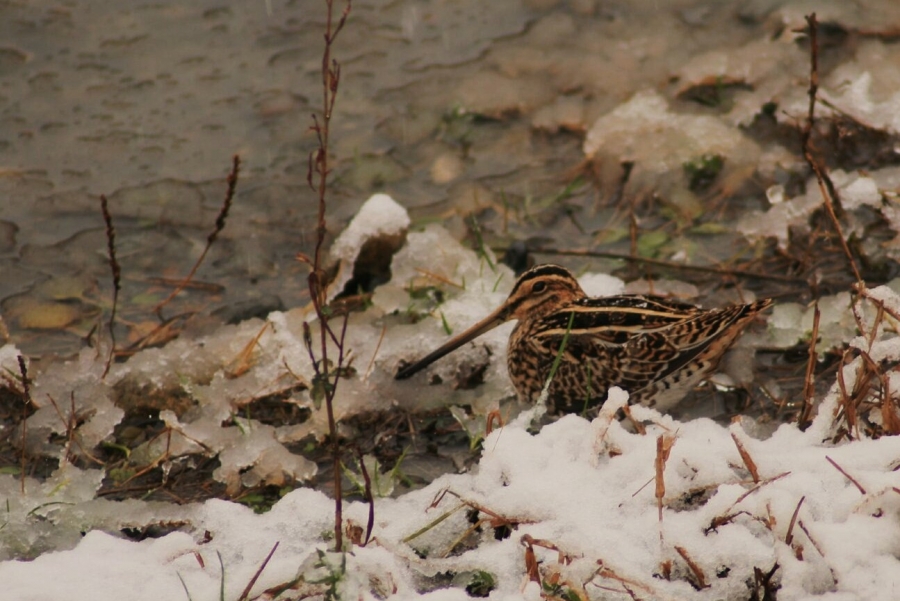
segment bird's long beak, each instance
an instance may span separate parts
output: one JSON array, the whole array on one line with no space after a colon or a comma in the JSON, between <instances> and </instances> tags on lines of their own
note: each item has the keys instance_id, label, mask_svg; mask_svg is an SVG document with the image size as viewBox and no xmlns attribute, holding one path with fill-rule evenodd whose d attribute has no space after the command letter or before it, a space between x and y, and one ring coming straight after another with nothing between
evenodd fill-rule
<instances>
[{"instance_id":1,"label":"bird's long beak","mask_svg":"<svg viewBox=\"0 0 900 601\"><path fill-rule=\"evenodd\" d=\"M395 375L395 379L404 379L408 378L437 360L470 341L504 323L508 320L509 312L508 302L504 304L481 321L472 326L420 360L401 368Z\"/></svg>"}]
</instances>

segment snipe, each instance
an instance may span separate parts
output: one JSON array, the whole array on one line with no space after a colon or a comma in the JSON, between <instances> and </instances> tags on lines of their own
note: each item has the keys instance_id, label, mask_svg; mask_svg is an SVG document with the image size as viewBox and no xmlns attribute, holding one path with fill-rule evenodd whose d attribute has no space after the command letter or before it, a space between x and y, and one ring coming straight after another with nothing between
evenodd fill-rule
<instances>
[{"instance_id":1,"label":"snipe","mask_svg":"<svg viewBox=\"0 0 900 601\"><path fill-rule=\"evenodd\" d=\"M771 299L709 310L659 297L635 295L589 298L570 272L558 265L546 264L534 267L520 276L508 298L497 310L422 359L400 369L395 378L405 379L464 344L509 320L519 320L509 339L507 354L508 371L521 400L536 402L549 377L555 360L560 355L557 369L550 383L548 401L552 412L578 412L602 404L610 387L619 386L630 393L630 403L642 403L664 409L671 407L715 369L721 357L755 316L773 303Z\"/></svg>"}]
</instances>

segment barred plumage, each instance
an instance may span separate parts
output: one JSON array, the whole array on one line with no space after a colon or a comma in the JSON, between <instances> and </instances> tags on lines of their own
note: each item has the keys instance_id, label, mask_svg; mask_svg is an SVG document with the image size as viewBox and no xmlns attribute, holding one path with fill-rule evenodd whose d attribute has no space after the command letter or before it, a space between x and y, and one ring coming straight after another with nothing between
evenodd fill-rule
<instances>
[{"instance_id":1,"label":"barred plumage","mask_svg":"<svg viewBox=\"0 0 900 601\"><path fill-rule=\"evenodd\" d=\"M396 375L397 380L407 378L467 342L509 320L519 320L508 342L507 363L512 382L521 400L533 402L537 401L561 347L563 351L557 371L550 384L548 400L551 410L558 412L577 412L603 404L610 386L619 386L630 392L630 401L668 409L715 369L721 357L755 316L773 304L771 299L706 311L692 305L659 297L635 295L591 298L586 295L572 274L562 267L547 264L536 266L519 277L507 300L493 313L422 359L401 369Z\"/></svg>"}]
</instances>

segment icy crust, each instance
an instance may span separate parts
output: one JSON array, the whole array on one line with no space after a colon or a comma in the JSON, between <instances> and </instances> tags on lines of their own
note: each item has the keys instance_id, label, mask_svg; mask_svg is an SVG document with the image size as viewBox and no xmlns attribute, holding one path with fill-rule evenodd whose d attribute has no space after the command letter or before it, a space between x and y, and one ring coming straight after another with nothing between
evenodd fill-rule
<instances>
[{"instance_id":1,"label":"icy crust","mask_svg":"<svg viewBox=\"0 0 900 601\"><path fill-rule=\"evenodd\" d=\"M330 287L329 300L342 291L344 287L353 275L353 266L368 241L376 238L387 241L390 246L399 247L410 223L408 211L386 194L375 194L366 201L348 225L335 240L330 250L331 257L339 262L339 271L336 279Z\"/></svg>"},{"instance_id":2,"label":"icy crust","mask_svg":"<svg viewBox=\"0 0 900 601\"><path fill-rule=\"evenodd\" d=\"M815 305L803 305L799 303L779 303L774 306L767 321L768 330L766 344L776 348L787 348L799 343L808 342L812 332L816 305L821 312L816 349L821 356L854 340L858 334L857 317L868 333L875 330L874 340L878 340L885 344L897 338L894 330L882 323L876 325L875 320L878 314L876 303L883 304L888 314L900 315L900 277L880 286L865 290L865 297L874 302L856 302L848 291L819 298Z\"/></svg>"},{"instance_id":3,"label":"icy crust","mask_svg":"<svg viewBox=\"0 0 900 601\"><path fill-rule=\"evenodd\" d=\"M180 598L186 585L190 598L217 598L222 576L217 553L225 564L225 599L236 599L276 541L280 546L254 588L255 594L301 575L310 594L323 592L317 581L334 577L344 599L466 599L465 586L476 572L490 573L495 582L492 599L540 599L539 585L528 580L525 550L532 543L542 578L586 593L593 599L627 595L623 582L641 599L748 599L755 569L773 572L779 598L891 599L900 586L900 482L897 477L900 437L892 436L833 444L843 391L837 383L818 404L814 421L804 433L787 423L765 440L754 439L747 421L726 428L704 418L684 423L641 406L632 407L633 418L649 424L644 435L627 430L613 416L628 396L617 388L594 422L570 415L532 435L526 415L487 436L479 465L467 474L442 476L424 489L393 499L377 499L373 542L344 556L328 552L334 504L320 492L296 489L261 517L241 505L220 501L183 506L135 501L115 503L96 498L103 472L77 469L65 462L47 481L23 480L0 474L0 497L7 499L0 558L39 556L33 562L0 562L4 594L16 599L141 599ZM53 398L100 399L84 426L102 441L122 416L111 400L117 383L132 378L183 391L194 401L185 411L160 411L173 435L131 451L135 465L191 460L192 453L218 454L222 467L213 475L232 488L308 478L316 466L286 450L285 443L324 433L324 413L297 384L311 383L314 373L302 339L304 320L318 333L308 306L226 328L198 340L181 340L114 366L105 381L94 350L60 369L37 375L33 390ZM480 254L461 246L439 225L408 233L406 245L393 259L393 280L377 289L370 310L350 316L346 347L354 371L339 383L335 406L338 419L365 410L437 406L463 400L484 412L513 391L504 372L505 332L466 345L409 382L396 383L392 376L400 359L419 356L447 339L445 325L457 333L495 308L507 295L514 278L487 250ZM847 341L876 362L900 362L900 341L885 318L874 335L858 337L846 294L822 300L824 338ZM293 388L292 401L312 410L306 423L274 427L259 423L242 409L255 398ZM772 315L769 336L789 345L804 335L809 309L787 306ZM896 314L900 301L895 283L868 290L856 310L864 327L875 327L877 301ZM43 407L29 419L29 449L38 452L51 432L66 432ZM496 540L490 524L466 538L470 506L515 525L509 538ZM486 383L469 392L449 386L457 370L489 358ZM150 524L171 525L179 530L155 540L129 542L106 533ZM580 279L592 295L621 293L622 281L589 273ZM851 391L865 364L860 353L843 367L843 385ZM660 436L674 441L659 483L655 478ZM343 516L354 525L366 524L368 507L350 502ZM860 203L872 198L871 185L856 178L844 188L857 190ZM8 369L18 353L4 347L0 360ZM889 372L888 390L900 390L900 375ZM833 333L825 321L849 318ZM753 470L739 453L738 442L753 463ZM670 563L671 579L659 577ZM448 588L444 574L456 574ZM432 386L435 374L446 383ZM420 317L413 325L404 313ZM462 536L467 546L453 549Z\"/></svg>"},{"instance_id":4,"label":"icy crust","mask_svg":"<svg viewBox=\"0 0 900 601\"><path fill-rule=\"evenodd\" d=\"M716 154L727 158L728 162L740 165L756 163L760 154L760 148L738 130L711 116L680 114L670 110L667 100L656 91L640 91L630 99L596 121L588 131L583 146L586 157L613 157L620 162L626 160L635 162L635 167L656 175L674 171L680 172L683 164L705 155Z\"/></svg>"},{"instance_id":5,"label":"icy crust","mask_svg":"<svg viewBox=\"0 0 900 601\"><path fill-rule=\"evenodd\" d=\"M372 543L343 556L327 552L323 536L332 528L333 504L325 495L305 488L293 491L262 516L236 504L216 500L179 509L194 535L178 531L155 540L129 542L101 532L89 532L73 550L46 554L31 562L0 563L4 594L14 599L89 598L94 600L182 598L182 579L192 599L218 598L221 572L216 554L220 553L225 570L225 599L236 599L274 544L280 546L253 589L254 594L300 575L310 581L337 574L340 599L468 599L463 588L476 570L491 573L496 583L491 599L538 599L538 589L528 580L525 561L526 536L554 545L559 552L534 546L543 579L557 571L561 586L586 591L591 599L627 597L623 581L642 599L748 599L756 567L767 573L774 566L779 599L831 598L888 601L900 587L900 500L894 468L900 452L900 437L864 440L833 446L821 442L830 420L820 419L805 433L785 424L767 441L753 440L737 425L726 428L704 419L681 424L644 407L639 416L652 422L644 435L627 431L606 410L592 422L570 415L532 435L516 422L489 435L478 467L470 473L444 476L427 487L399 498L378 500ZM446 556L457 539L471 526L459 498L517 524L507 539L496 540L490 526L467 542L468 549ZM658 516L655 478L658 436L675 437L663 474L662 519ZM433 576L449 573L461 575L455 587L417 593ZM358 525L366 523L367 507L359 502L345 505L345 518ZM756 465L760 482L754 484L734 440L738 440ZM698 591L691 584L697 578L675 547L690 556L708 586ZM147 518L171 514L171 510L146 504ZM672 562L671 580L660 578L662 562ZM116 504L100 503L89 511L108 511ZM834 467L829 459L851 476L865 492Z\"/></svg>"},{"instance_id":6,"label":"icy crust","mask_svg":"<svg viewBox=\"0 0 900 601\"><path fill-rule=\"evenodd\" d=\"M868 41L862 43L854 60L842 64L825 78L819 92L823 102L817 110L819 117L844 114L863 124L893 134L900 133L900 79L895 66L900 58L900 50L877 42ZM786 113L790 115L804 115L806 111L801 90L790 94L785 103Z\"/></svg>"},{"instance_id":7,"label":"icy crust","mask_svg":"<svg viewBox=\"0 0 900 601\"><path fill-rule=\"evenodd\" d=\"M453 333L459 333L491 312L505 300L515 280L512 270L498 262L490 249L484 249L484 256L464 247L442 226L432 223L419 232L411 232L404 247L395 255L392 264L392 281L375 290L372 301L375 307L386 314L423 314L421 323L394 323L387 331L376 363L391 377L401 359L412 360L439 346L448 339L448 329ZM466 365L481 364L493 356L484 379L487 385L482 391L475 391L484 409L489 402L513 393L506 374L505 361L497 360L503 356L511 325L496 329L446 357L430 368L427 373L436 375L443 381L453 381L457 372ZM458 402L459 394L448 387L440 387L440 393L423 392L421 380L416 379L417 386L398 386L395 393L402 396L398 401L409 404L428 403L427 397L437 397L443 403ZM443 291L444 302L436 306L410 293L417 289L428 297L427 290L435 288Z\"/></svg>"},{"instance_id":8,"label":"icy crust","mask_svg":"<svg viewBox=\"0 0 900 601\"><path fill-rule=\"evenodd\" d=\"M75 360L38 374L30 371L32 400L39 408L26 422L24 442L28 457L52 456L60 461L58 488L49 501L84 507L100 486L103 472L91 469L72 480L65 453L85 454L111 437L129 407L147 407L162 400L185 397L187 402L160 406L160 416L170 431L131 450L128 466L137 470L158 464L165 468L173 462L194 461L193 455L217 456L221 465L212 475L232 493L261 484L281 485L314 477L317 466L284 446L310 436L320 440L328 430L325 408L315 404L308 393L315 375L303 335L303 323L309 322L313 339L318 340L318 325L309 306L234 325L196 339L180 338L161 348L142 351L123 364L115 364L104 379L105 353L86 348ZM334 406L337 420L362 412L403 408L421 410L457 403L474 405L482 414L513 394L503 359L508 327L456 352L430 371L453 383L457 371L467 365L489 364L485 385L469 391L454 389L451 384L429 387L419 381L398 385L392 378L401 359L415 358L447 339L442 323L459 332L487 314L503 301L513 282L513 274L487 250L482 256L464 247L438 225L410 233L406 244L394 259L394 280L378 289L372 309L350 316L345 347L351 371L338 385ZM46 499L44 487L26 479L26 497L33 503L10 507L9 527L0 529L0 547L15 556L69 547L90 523L61 520L55 528L28 528L30 508ZM353 256L352 247L384 233L397 234L409 223L406 211L381 194L368 201L340 240L336 257ZM252 401L273 394L288 395L286 402L309 408L311 417L302 423L271 426L253 419ZM439 289L445 300L441 305L413 300L410 290L415 287ZM9 344L0 350L0 364L8 374L18 374L18 351ZM51 439L67 436L68 420L73 408L80 421L76 443L61 446ZM416 311L424 322L410 325L405 313ZM117 530L120 526L106 520L95 526ZM69 495L72 482L81 482L78 495ZM4 435L23 441L21 429ZM336 347L329 348L332 360L338 356ZM4 489L17 495L14 483ZM22 524L23 538L13 524Z\"/></svg>"},{"instance_id":9,"label":"icy crust","mask_svg":"<svg viewBox=\"0 0 900 601\"><path fill-rule=\"evenodd\" d=\"M766 193L771 207L765 211L753 211L741 218L736 227L751 240L774 237L782 248L786 248L791 227L808 229L808 220L814 211L821 207L825 200L816 179L811 177L807 182L805 194L786 200L783 187L779 185L771 187ZM871 172L865 175L837 170L829 173L844 209L852 212L864 206L881 212L894 230L900 232L900 220L892 203L883 202L884 191L893 190L900 182L900 169L893 167ZM864 235L862 226L851 214L849 228L845 235ZM888 243L888 248L896 254L897 240Z\"/></svg>"}]
</instances>

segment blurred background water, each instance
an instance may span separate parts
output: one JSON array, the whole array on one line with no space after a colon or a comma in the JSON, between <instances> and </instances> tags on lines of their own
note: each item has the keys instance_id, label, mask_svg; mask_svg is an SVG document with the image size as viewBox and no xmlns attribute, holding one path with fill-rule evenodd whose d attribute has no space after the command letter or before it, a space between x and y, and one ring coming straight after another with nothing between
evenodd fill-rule
<instances>
[{"instance_id":1,"label":"blurred background water","mask_svg":"<svg viewBox=\"0 0 900 601\"><path fill-rule=\"evenodd\" d=\"M758 116L789 87L802 98L808 66L806 48L788 33L812 7L827 21L841 24L822 48L822 75L866 52L881 51L888 62L898 53L891 40L859 34L900 20L896 2L874 0L857 4L757 1L445 0L357 0L333 53L342 70L332 134L334 173L328 208L330 235L337 232L371 193L385 191L411 210L415 225L439 219L461 238L478 229L488 243L501 248L517 241L553 247L629 250L629 232L641 228L643 254L712 265L752 248L731 226L748 208L764 208L770 184L796 185L798 160L782 129L760 126ZM316 199L306 182L308 157L316 141L308 126L321 104L321 66L324 2L271 0L251 2L70 0L56 3L0 2L0 308L12 342L32 357L75 353L109 309L112 288L98 196L109 197L123 276L119 330L123 344L136 341L157 325L151 311L198 258L221 205L232 154L243 160L238 192L226 227L191 287L166 313L191 312L195 329L305 303L305 268L292 257L311 248ZM682 141L646 132L633 148L600 148L586 172L583 145L590 125L641 91L660 93L676 114L719 119L752 141L751 151L741 145L712 176L716 185L699 189L678 162L659 169L641 148L678 148ZM732 76L703 80L711 63ZM622 267L621 261L593 261L593 270Z\"/></svg>"}]
</instances>

